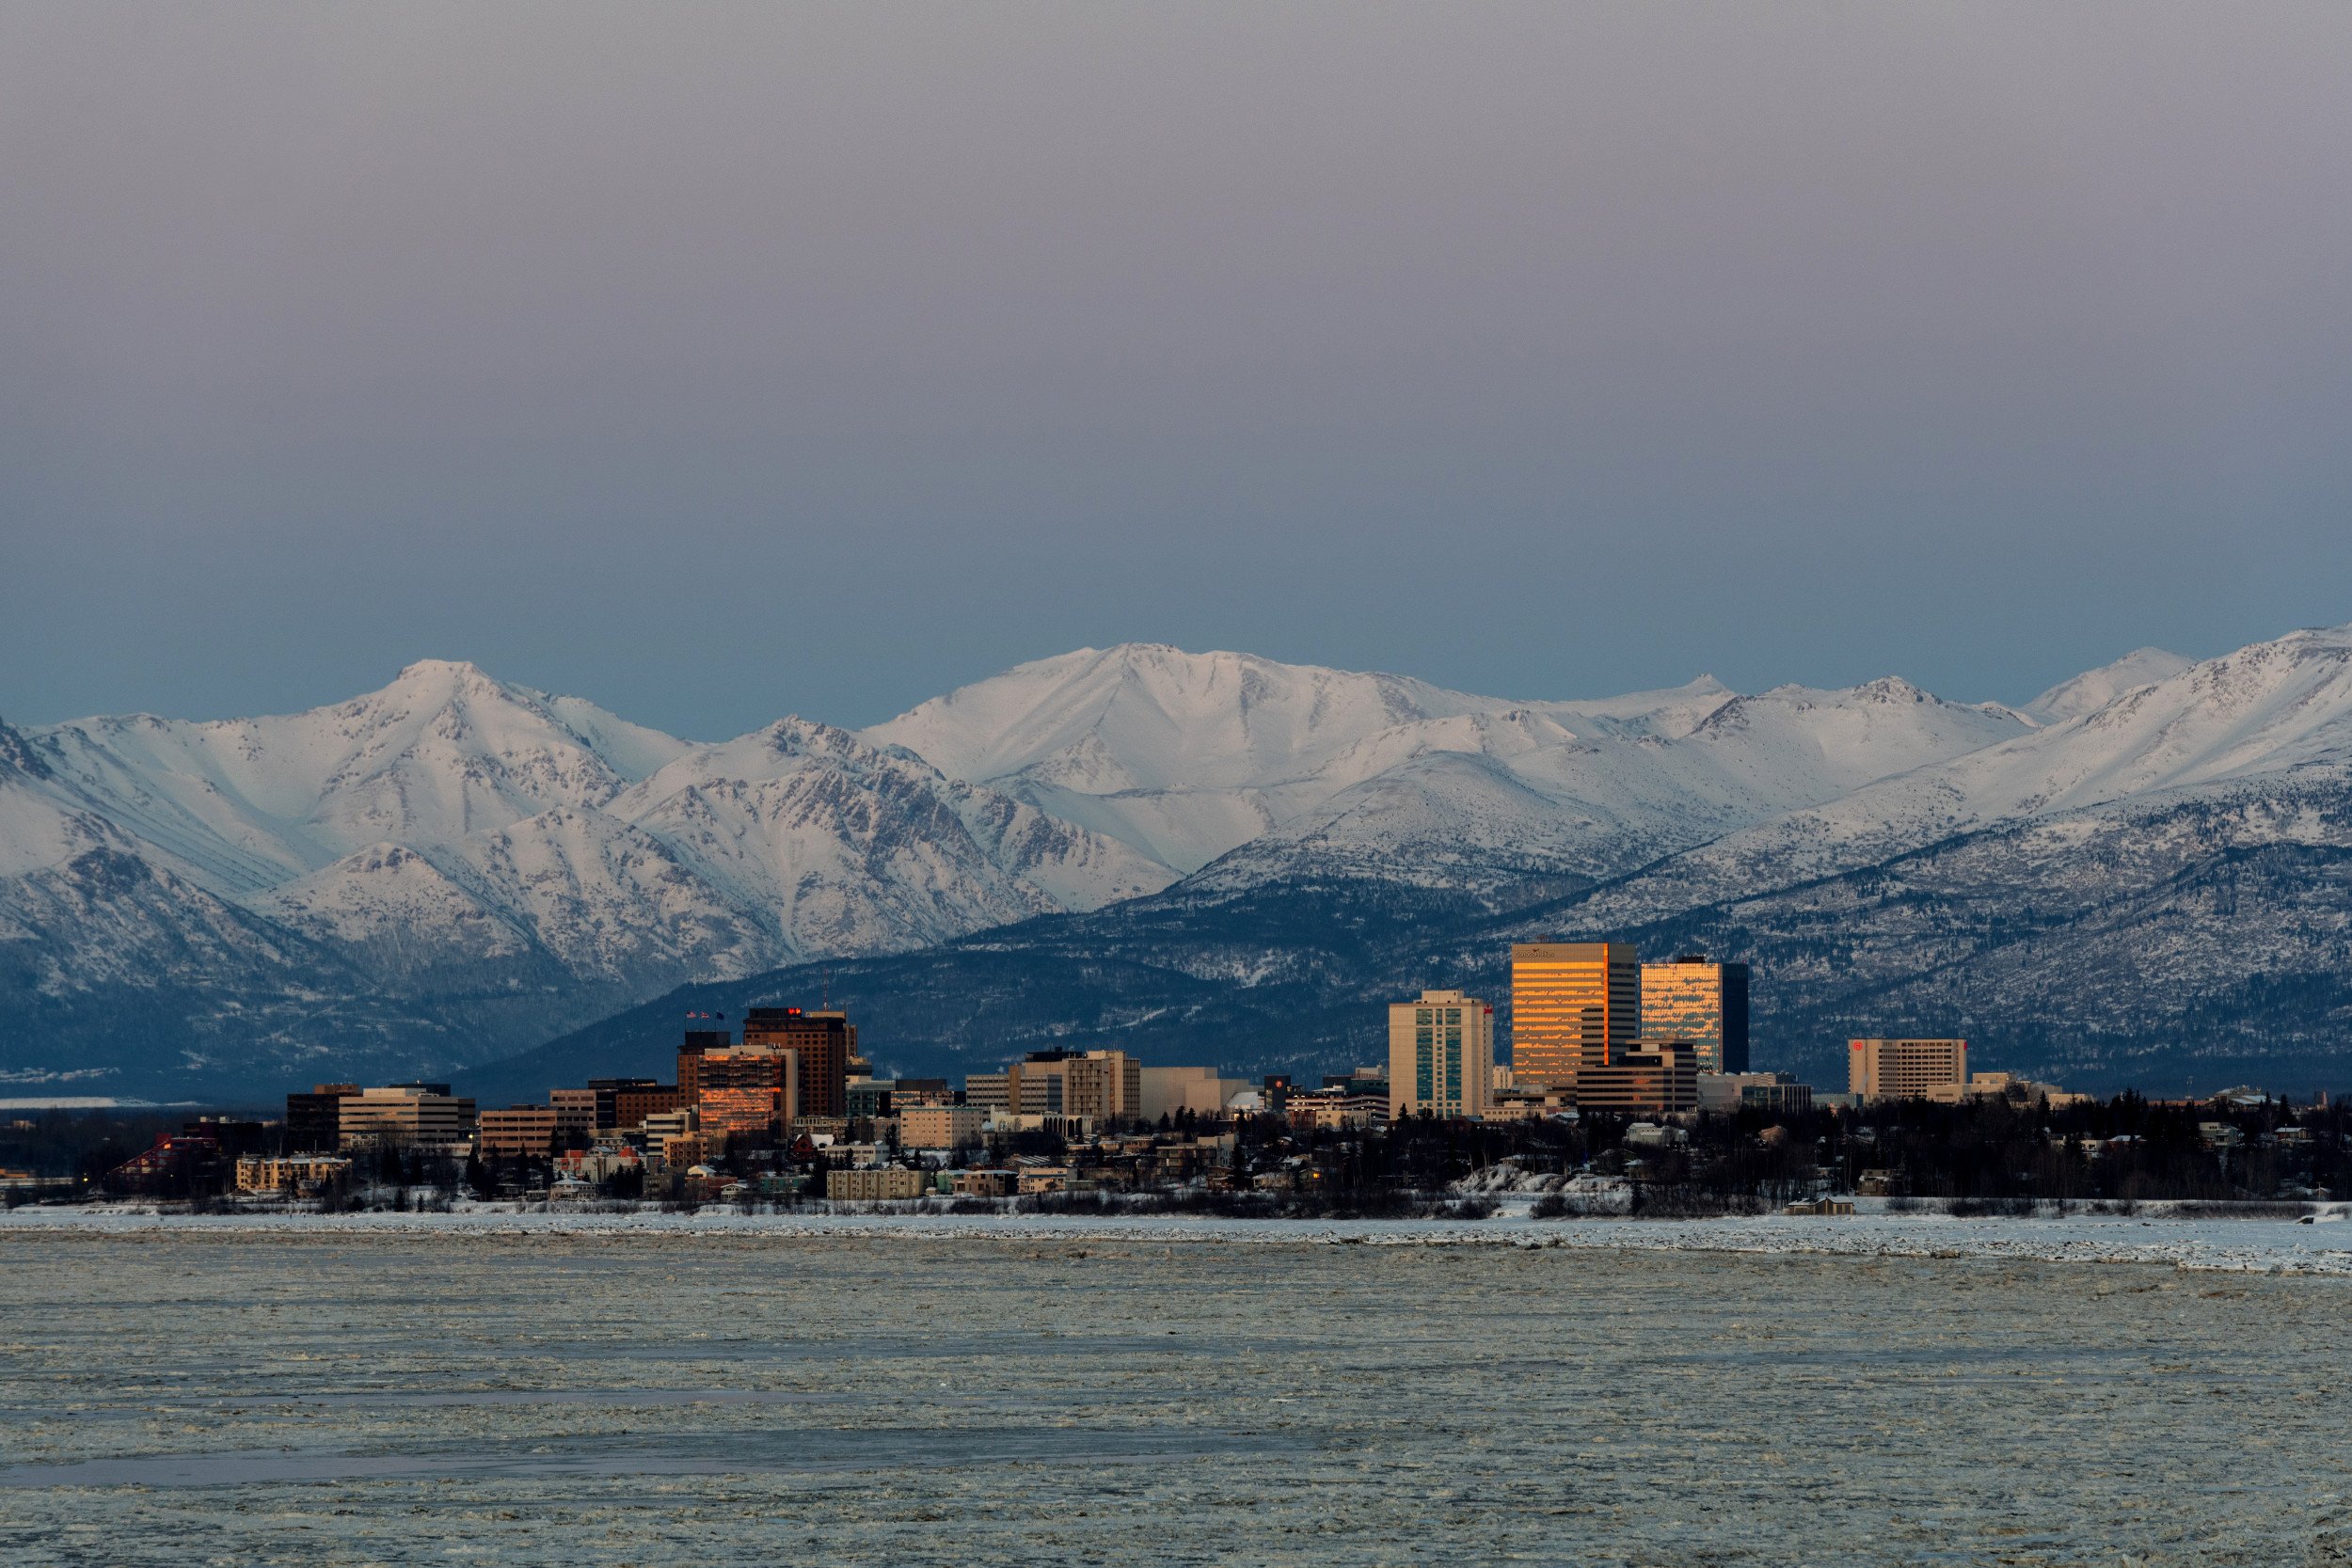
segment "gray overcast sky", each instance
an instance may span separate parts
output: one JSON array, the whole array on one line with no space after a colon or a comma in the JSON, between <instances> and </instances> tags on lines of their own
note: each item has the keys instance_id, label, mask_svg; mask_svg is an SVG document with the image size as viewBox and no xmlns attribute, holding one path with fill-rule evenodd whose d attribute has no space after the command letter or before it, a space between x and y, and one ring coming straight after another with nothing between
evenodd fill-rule
<instances>
[{"instance_id":1,"label":"gray overcast sky","mask_svg":"<svg viewBox=\"0 0 2352 1568\"><path fill-rule=\"evenodd\" d=\"M460 657L682 733L718 737L790 710L855 724L1025 657L1132 639L1402 672L1486 692L1570 697L1714 674L1743 688L1900 673L1955 696L2014 698L2146 641L2201 656L2352 610L2352 6L1562 4L436 5L322 6L0 6L0 716L24 722L135 707L193 717L294 708L373 688L415 657Z\"/></svg>"}]
</instances>

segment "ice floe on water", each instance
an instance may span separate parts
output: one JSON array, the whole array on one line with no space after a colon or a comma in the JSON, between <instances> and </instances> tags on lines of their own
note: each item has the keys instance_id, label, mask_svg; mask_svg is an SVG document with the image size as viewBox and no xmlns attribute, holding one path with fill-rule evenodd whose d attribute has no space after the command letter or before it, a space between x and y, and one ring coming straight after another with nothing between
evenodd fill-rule
<instances>
[{"instance_id":1,"label":"ice floe on water","mask_svg":"<svg viewBox=\"0 0 2352 1568\"><path fill-rule=\"evenodd\" d=\"M2307 1219L2185 1217L2163 1213L1961 1217L1937 1213L1869 1212L1839 1216L1751 1216L1684 1220L1543 1219L1506 1210L1484 1220L1259 1219L1153 1214L970 1214L884 1212L593 1211L484 1205L421 1212L192 1214L132 1206L38 1207L0 1213L0 1231L131 1235L151 1232L332 1235L529 1234L594 1237L706 1235L778 1240L857 1237L936 1241L1144 1241L1168 1243L1568 1248L1631 1251L1968 1259L2169 1265L2187 1270L2352 1276L2352 1205L2317 1205Z\"/></svg>"}]
</instances>

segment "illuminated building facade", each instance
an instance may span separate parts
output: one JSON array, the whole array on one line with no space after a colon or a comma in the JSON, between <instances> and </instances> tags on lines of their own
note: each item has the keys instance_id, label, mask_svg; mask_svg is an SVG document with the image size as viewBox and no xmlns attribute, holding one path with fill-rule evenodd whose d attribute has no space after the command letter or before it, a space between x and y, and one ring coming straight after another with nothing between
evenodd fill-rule
<instances>
[{"instance_id":1,"label":"illuminated building facade","mask_svg":"<svg viewBox=\"0 0 2352 1568\"><path fill-rule=\"evenodd\" d=\"M1671 961L1641 965L1641 1015L1644 1036L1657 1040L1689 1040L1697 1053L1698 1070L1707 1073L1745 1073L1748 1069L1749 970L1746 964L1711 962L1703 955L1685 955Z\"/></svg>"},{"instance_id":2,"label":"illuminated building facade","mask_svg":"<svg viewBox=\"0 0 2352 1568\"><path fill-rule=\"evenodd\" d=\"M714 1136L757 1136L777 1133L804 1112L801 1104L803 1060L797 1053L765 1045L748 1045L705 1052L700 1058L699 1106L702 1132Z\"/></svg>"},{"instance_id":3,"label":"illuminated building facade","mask_svg":"<svg viewBox=\"0 0 2352 1568\"><path fill-rule=\"evenodd\" d=\"M1515 1086L1573 1085L1582 1066L1605 1067L1642 1034L1642 966L1631 943L1521 943L1512 947L1511 1048Z\"/></svg>"},{"instance_id":4,"label":"illuminated building facade","mask_svg":"<svg viewBox=\"0 0 2352 1568\"><path fill-rule=\"evenodd\" d=\"M757 1045L791 1051L800 1057L800 1090L803 1101L799 1116L818 1117L845 1117L848 1114L847 1089L848 1063L857 1053L857 1031L840 1011L808 1012L797 1007L754 1007L745 1014L742 1036L744 1046Z\"/></svg>"}]
</instances>

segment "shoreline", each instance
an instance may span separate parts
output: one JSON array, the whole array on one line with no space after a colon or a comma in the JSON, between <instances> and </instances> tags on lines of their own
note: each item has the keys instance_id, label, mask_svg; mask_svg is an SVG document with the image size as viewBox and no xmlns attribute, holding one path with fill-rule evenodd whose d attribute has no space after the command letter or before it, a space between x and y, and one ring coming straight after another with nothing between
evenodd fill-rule
<instances>
[{"instance_id":1,"label":"shoreline","mask_svg":"<svg viewBox=\"0 0 2352 1568\"><path fill-rule=\"evenodd\" d=\"M2336 1204L2319 1224L2289 1219L2091 1215L2036 1217L1896 1213L1680 1219L1596 1218L1538 1220L1507 1212L1486 1219L1346 1220L1150 1215L808 1213L517 1211L514 1206L485 1205L445 1212L206 1214L163 1212L156 1206L24 1208L0 1212L0 1239L385 1237L634 1239L663 1238L803 1241L853 1240L1416 1246L2160 1265L2191 1272L2281 1275L2352 1280L2352 1206Z\"/></svg>"}]
</instances>

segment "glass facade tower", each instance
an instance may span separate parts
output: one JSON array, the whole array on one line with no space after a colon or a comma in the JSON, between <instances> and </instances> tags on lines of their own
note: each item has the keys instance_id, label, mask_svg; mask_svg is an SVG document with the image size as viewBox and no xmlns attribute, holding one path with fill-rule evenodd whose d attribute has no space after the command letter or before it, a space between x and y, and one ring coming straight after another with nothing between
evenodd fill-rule
<instances>
[{"instance_id":1,"label":"glass facade tower","mask_svg":"<svg viewBox=\"0 0 2352 1568\"><path fill-rule=\"evenodd\" d=\"M1645 1036L1654 1040L1688 1040L1696 1049L1699 1073L1740 1073L1749 1069L1748 1009L1748 965L1711 962L1703 955L1684 955L1670 962L1644 963L1641 973L1641 1009Z\"/></svg>"},{"instance_id":2,"label":"glass facade tower","mask_svg":"<svg viewBox=\"0 0 2352 1568\"><path fill-rule=\"evenodd\" d=\"M1630 943L1521 943L1512 947L1511 1046L1514 1083L1519 1086L1573 1086L1581 1066L1607 1066L1643 1034L1641 964Z\"/></svg>"}]
</instances>

